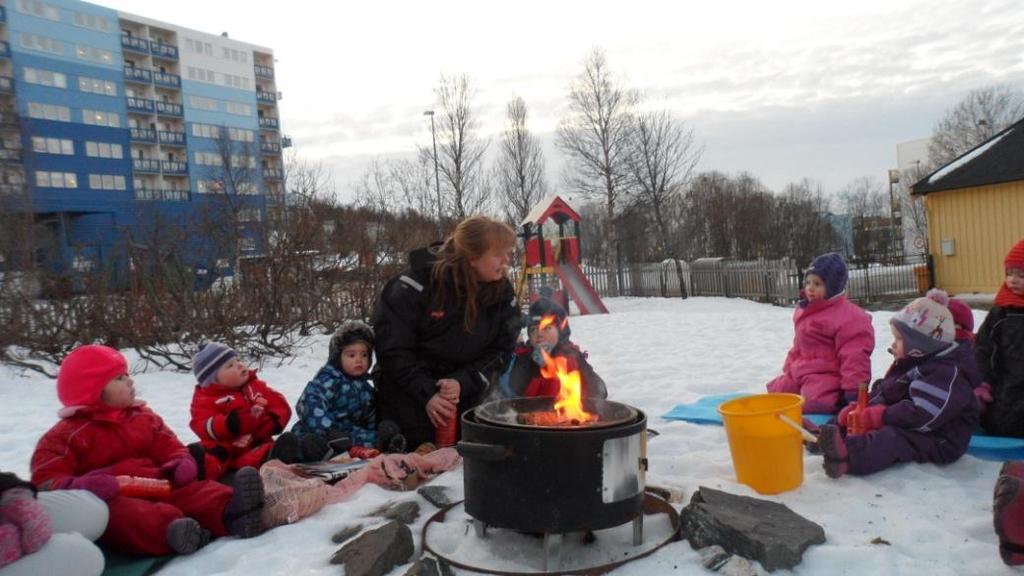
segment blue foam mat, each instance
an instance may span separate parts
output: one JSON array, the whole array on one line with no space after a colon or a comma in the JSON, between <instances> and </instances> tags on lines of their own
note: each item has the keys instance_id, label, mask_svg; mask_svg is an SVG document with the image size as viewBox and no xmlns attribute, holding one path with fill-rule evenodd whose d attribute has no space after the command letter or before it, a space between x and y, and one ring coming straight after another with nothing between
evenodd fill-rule
<instances>
[{"instance_id":1,"label":"blue foam mat","mask_svg":"<svg viewBox=\"0 0 1024 576\"><path fill-rule=\"evenodd\" d=\"M705 396L692 403L679 404L663 415L664 419L685 421L689 423L722 425L722 418L717 409L720 404L729 400L750 395L749 393L732 393L726 394ZM981 459L997 461L1024 460L1024 439L974 434L970 441L967 453ZM818 425L824 424L835 416L828 414L804 414L804 417Z\"/></svg>"}]
</instances>

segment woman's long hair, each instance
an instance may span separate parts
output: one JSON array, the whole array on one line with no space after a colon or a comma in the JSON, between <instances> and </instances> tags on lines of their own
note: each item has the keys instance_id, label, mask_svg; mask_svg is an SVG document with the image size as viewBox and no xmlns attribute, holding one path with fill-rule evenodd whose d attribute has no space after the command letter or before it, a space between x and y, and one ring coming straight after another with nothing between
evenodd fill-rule
<instances>
[{"instance_id":1,"label":"woman's long hair","mask_svg":"<svg viewBox=\"0 0 1024 576\"><path fill-rule=\"evenodd\" d=\"M435 305L443 305L450 289L456 301L465 304L464 324L467 331L472 331L481 305L486 306L493 304L502 296L505 280L480 284L470 263L496 249L513 249L516 238L514 230L505 223L486 216L474 216L465 219L459 223L438 252L438 258L432 269L432 278L435 289Z\"/></svg>"}]
</instances>

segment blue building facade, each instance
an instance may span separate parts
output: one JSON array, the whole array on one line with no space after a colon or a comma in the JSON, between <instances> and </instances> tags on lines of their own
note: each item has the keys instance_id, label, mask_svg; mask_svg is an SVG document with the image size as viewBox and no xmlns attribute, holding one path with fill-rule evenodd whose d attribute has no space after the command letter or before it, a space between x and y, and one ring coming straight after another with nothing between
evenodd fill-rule
<instances>
[{"instance_id":1,"label":"blue building facade","mask_svg":"<svg viewBox=\"0 0 1024 576\"><path fill-rule=\"evenodd\" d=\"M35 257L57 270L85 270L126 260L131 246L152 247L160 234L186 265L198 268L231 267L235 257L258 253L268 208L284 204L282 145L273 60L272 50L75 0L8 0L0 18L0 96L4 99L0 125L4 166L0 195L10 197L21 193L29 200L21 205L34 214L33 236L44 246ZM209 220L209 230L230 230L231 247L202 233L201 220Z\"/></svg>"}]
</instances>

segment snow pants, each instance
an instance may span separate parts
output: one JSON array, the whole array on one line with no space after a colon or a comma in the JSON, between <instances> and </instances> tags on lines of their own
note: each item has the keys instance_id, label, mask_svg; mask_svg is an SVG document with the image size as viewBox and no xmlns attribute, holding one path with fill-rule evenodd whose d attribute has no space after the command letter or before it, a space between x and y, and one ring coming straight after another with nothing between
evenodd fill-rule
<instances>
[{"instance_id":1,"label":"snow pants","mask_svg":"<svg viewBox=\"0 0 1024 576\"><path fill-rule=\"evenodd\" d=\"M93 542L103 534L108 522L108 507L103 501L90 492L79 490L40 491L37 496L38 501L50 517L53 534L42 548L0 569L0 576L35 576L45 574L59 574L71 576L99 576L104 568L104 558L102 552Z\"/></svg>"},{"instance_id":2,"label":"snow pants","mask_svg":"<svg viewBox=\"0 0 1024 576\"><path fill-rule=\"evenodd\" d=\"M222 478L229 472L238 470L244 467L249 466L259 469L266 460L275 442L271 441L256 446L246 451L233 455L221 445L204 443L204 460L205 480L216 480Z\"/></svg>"},{"instance_id":3,"label":"snow pants","mask_svg":"<svg viewBox=\"0 0 1024 576\"><path fill-rule=\"evenodd\" d=\"M968 449L965 441L961 447L937 433L923 433L887 425L866 435L846 436L850 473L857 475L866 475L883 470L897 463L912 462L947 464L958 460Z\"/></svg>"}]
</instances>

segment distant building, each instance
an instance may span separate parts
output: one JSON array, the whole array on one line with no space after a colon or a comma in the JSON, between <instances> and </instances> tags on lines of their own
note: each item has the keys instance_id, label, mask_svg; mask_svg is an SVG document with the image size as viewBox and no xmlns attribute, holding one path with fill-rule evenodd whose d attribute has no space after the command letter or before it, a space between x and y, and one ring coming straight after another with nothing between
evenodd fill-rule
<instances>
[{"instance_id":1,"label":"distant building","mask_svg":"<svg viewBox=\"0 0 1024 576\"><path fill-rule=\"evenodd\" d=\"M74 0L13 0L0 7L0 160L4 163L0 192L5 209L31 210L35 217L34 237L44 246L35 257L54 270L86 270L122 258L129 238L141 239L161 226L172 228L194 221L219 197L231 196L231 208L239 225L233 250L210 250L206 237L193 237L179 256L187 266L213 267L216 260L259 252L260 226L270 210L284 201L282 149L288 142L280 137L273 50L266 48Z\"/></svg>"},{"instance_id":2,"label":"distant building","mask_svg":"<svg viewBox=\"0 0 1024 576\"><path fill-rule=\"evenodd\" d=\"M998 133L969 151L917 181L912 188L914 194L924 197L928 220L929 249L934 261L936 285L952 293L994 293L1004 278L1003 260L1010 247L1024 236L1024 119Z\"/></svg>"}]
</instances>

